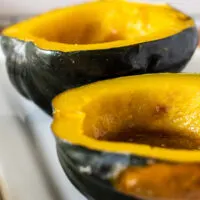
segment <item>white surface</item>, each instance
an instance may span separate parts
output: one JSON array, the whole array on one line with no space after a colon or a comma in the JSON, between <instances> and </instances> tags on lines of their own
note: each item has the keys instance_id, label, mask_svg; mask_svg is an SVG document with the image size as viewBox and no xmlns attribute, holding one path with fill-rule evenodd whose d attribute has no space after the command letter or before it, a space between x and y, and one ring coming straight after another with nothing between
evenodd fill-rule
<instances>
[{"instance_id":1,"label":"white surface","mask_svg":"<svg viewBox=\"0 0 200 200\"><path fill-rule=\"evenodd\" d=\"M0 177L3 177L3 186L8 196L6 200L86 200L71 184L66 177L58 161L56 153L54 138L50 130L51 118L45 114L33 104L22 97L17 93L8 80L4 64L4 60L0 51L0 103L1 107L0 112Z\"/></svg>"},{"instance_id":2,"label":"white surface","mask_svg":"<svg viewBox=\"0 0 200 200\"><path fill-rule=\"evenodd\" d=\"M1 107L0 114L0 177L2 176L4 180L4 186L8 195L7 200L83 200L85 199L70 183L63 172L56 156L55 143L54 138L50 130L51 118L44 113L32 103L26 100L15 91L8 80L5 70L4 62L1 52L0 55L0 103ZM193 58L185 70L185 72L200 72L200 50L197 50Z\"/></svg>"},{"instance_id":3,"label":"white surface","mask_svg":"<svg viewBox=\"0 0 200 200\"><path fill-rule=\"evenodd\" d=\"M11 15L20 14L40 13L57 7L59 7L74 4L83 2L88 1L92 1L90 0L0 0L0 14L13 14ZM199 0L136 0L139 1L161 2L167 2L182 10L191 14L195 13L195 14L199 13L200 15L200 4Z\"/></svg>"}]
</instances>

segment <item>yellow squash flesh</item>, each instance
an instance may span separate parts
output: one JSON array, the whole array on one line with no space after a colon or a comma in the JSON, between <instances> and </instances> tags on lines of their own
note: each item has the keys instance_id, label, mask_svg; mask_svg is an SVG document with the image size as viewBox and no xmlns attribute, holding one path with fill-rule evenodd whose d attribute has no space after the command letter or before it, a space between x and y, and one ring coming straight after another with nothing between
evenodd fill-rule
<instances>
[{"instance_id":1,"label":"yellow squash flesh","mask_svg":"<svg viewBox=\"0 0 200 200\"><path fill-rule=\"evenodd\" d=\"M3 35L16 38L25 41L33 41L39 48L50 50L56 50L66 52L78 50L85 50L104 49L131 45L161 39L177 34L184 30L195 26L194 21L188 16L166 4L158 4L140 3L124 1L97 1L54 10L36 17L32 18L3 30Z\"/></svg>"},{"instance_id":2,"label":"yellow squash flesh","mask_svg":"<svg viewBox=\"0 0 200 200\"><path fill-rule=\"evenodd\" d=\"M200 161L200 152L198 149L194 150L176 149L153 147L147 144L138 144L133 142L106 141L106 137L118 133L128 127L143 127L147 130L158 132L164 130L170 133L176 137L177 133L184 136L189 136L194 140L200 140L200 75L190 74L169 74L161 74L143 75L131 77L126 77L108 80L85 86L60 94L53 100L54 114L54 120L52 125L52 129L56 136L71 143L81 145L89 149L112 152L133 154L167 160L181 162L191 162ZM105 140L99 140L99 137L105 137ZM177 136L177 144L179 139Z\"/></svg>"}]
</instances>

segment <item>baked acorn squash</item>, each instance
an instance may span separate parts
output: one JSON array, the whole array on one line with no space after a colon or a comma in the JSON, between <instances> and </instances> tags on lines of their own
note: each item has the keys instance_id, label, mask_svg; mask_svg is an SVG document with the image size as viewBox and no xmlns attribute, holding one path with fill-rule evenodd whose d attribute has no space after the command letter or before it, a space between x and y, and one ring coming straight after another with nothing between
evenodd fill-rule
<instances>
[{"instance_id":1,"label":"baked acorn squash","mask_svg":"<svg viewBox=\"0 0 200 200\"><path fill-rule=\"evenodd\" d=\"M101 200L130 200L134 199L163 200L189 200L200 199L200 80L200 75L190 74L162 73L160 74L130 76L101 81L68 91L59 95L53 100L54 114L54 119L52 125L52 129L57 139L57 152L62 166L65 172L75 186L90 199Z\"/></svg>"},{"instance_id":2,"label":"baked acorn squash","mask_svg":"<svg viewBox=\"0 0 200 200\"><path fill-rule=\"evenodd\" d=\"M32 100L47 112L51 114L51 100L59 93L67 89L79 86L100 80L122 76L146 73L165 72L176 72L182 69L190 59L198 43L197 30L193 20L188 16L173 8L166 4L158 4L137 3L112 0L114 1L97 1L55 10L30 19L10 27L4 30L1 44L7 59L7 63L8 73L12 82L21 94Z\"/></svg>"}]
</instances>

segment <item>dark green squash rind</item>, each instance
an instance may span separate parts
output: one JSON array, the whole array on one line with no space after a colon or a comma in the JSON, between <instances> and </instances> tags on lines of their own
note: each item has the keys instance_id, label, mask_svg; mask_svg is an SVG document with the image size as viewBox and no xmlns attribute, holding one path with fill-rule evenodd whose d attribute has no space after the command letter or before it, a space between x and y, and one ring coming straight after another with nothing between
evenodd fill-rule
<instances>
[{"instance_id":1,"label":"dark green squash rind","mask_svg":"<svg viewBox=\"0 0 200 200\"><path fill-rule=\"evenodd\" d=\"M120 166L124 169L131 166L139 166L143 167L155 163L166 162L161 160L157 160L140 156L127 154L120 154L109 152L104 152L87 149L86 147L79 146L72 144L67 143L67 142L57 138L57 154L63 169L65 173L68 177L74 186L84 195L89 199L102 200L102 195L104 200L143 200L136 197L134 198L118 192L113 187L110 181L119 169L118 167Z\"/></svg>"},{"instance_id":2,"label":"dark green squash rind","mask_svg":"<svg viewBox=\"0 0 200 200\"><path fill-rule=\"evenodd\" d=\"M155 41L138 44L116 48L105 49L101 50L91 50L71 52L64 52L43 50L34 45L32 42L26 42L5 36L2 36L1 41L1 45L6 57L6 64L9 77L12 83L21 94L34 102L51 116L52 112L51 101L58 94L68 89L91 83L100 80L123 76L147 73L168 72L178 72L182 70L191 58L198 44L198 36L196 27L192 27L170 37Z\"/></svg>"}]
</instances>

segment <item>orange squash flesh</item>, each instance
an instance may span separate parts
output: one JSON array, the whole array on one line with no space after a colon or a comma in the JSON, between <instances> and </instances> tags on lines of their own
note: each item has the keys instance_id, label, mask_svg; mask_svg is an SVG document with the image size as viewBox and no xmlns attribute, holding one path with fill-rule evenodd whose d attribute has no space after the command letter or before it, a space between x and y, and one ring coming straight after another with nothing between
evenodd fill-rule
<instances>
[{"instance_id":1,"label":"orange squash flesh","mask_svg":"<svg viewBox=\"0 0 200 200\"><path fill-rule=\"evenodd\" d=\"M141 197L142 199L159 200L157 199L172 200L195 200L200 199L200 164L180 164L176 165L164 164L156 164L151 166L145 167L131 167L127 169L116 179L114 184L117 190L128 195Z\"/></svg>"}]
</instances>

